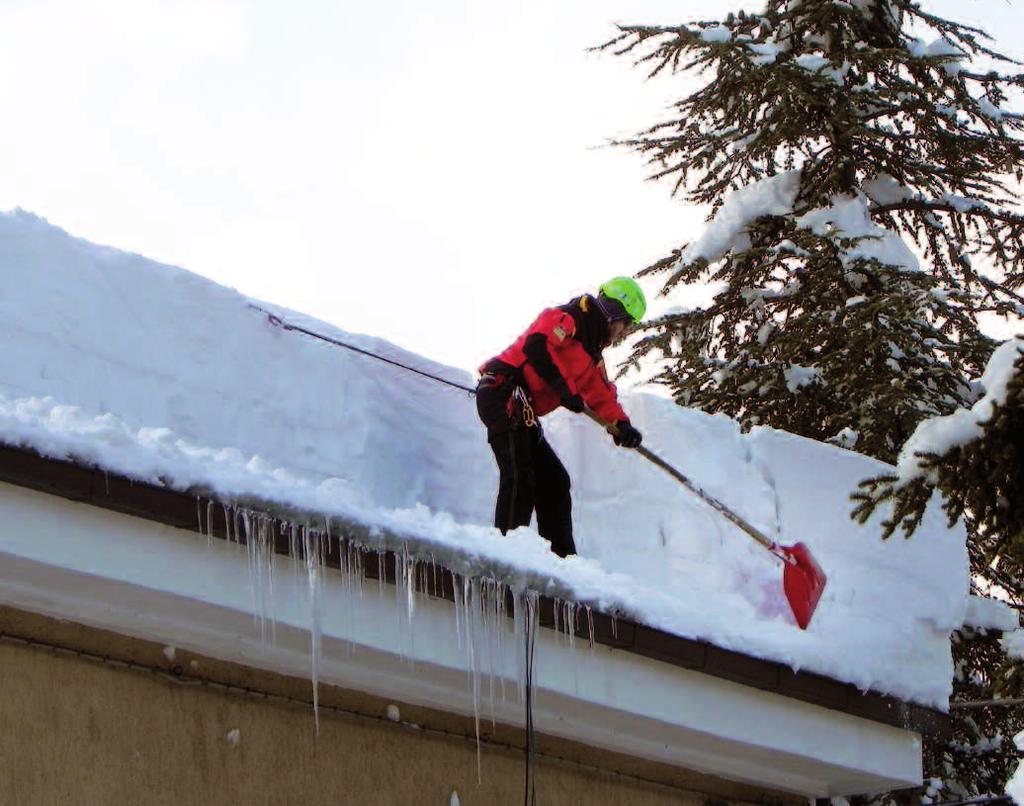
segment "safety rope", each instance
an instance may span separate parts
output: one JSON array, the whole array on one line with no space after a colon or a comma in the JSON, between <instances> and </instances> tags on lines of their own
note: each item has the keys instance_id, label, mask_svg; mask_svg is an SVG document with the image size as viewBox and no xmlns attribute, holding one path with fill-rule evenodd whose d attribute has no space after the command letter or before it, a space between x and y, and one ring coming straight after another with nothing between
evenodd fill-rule
<instances>
[{"instance_id":1,"label":"safety rope","mask_svg":"<svg viewBox=\"0 0 1024 806\"><path fill-rule=\"evenodd\" d=\"M260 306L253 303L249 303L251 307L265 314L271 324L284 330L297 332L352 351L398 367L441 383L475 395L475 389L463 385L415 368L365 349L357 347L342 341L289 322Z\"/></svg>"}]
</instances>

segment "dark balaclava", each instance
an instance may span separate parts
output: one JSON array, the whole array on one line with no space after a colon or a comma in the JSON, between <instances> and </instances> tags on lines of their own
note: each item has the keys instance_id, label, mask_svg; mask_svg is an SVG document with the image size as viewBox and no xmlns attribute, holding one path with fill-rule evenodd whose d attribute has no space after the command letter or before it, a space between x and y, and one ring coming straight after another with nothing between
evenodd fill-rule
<instances>
[{"instance_id":1,"label":"dark balaclava","mask_svg":"<svg viewBox=\"0 0 1024 806\"><path fill-rule=\"evenodd\" d=\"M631 321L631 318L622 304L618 301L610 298L599 292L594 298L598 307L604 315L606 320L609 324L616 321Z\"/></svg>"}]
</instances>

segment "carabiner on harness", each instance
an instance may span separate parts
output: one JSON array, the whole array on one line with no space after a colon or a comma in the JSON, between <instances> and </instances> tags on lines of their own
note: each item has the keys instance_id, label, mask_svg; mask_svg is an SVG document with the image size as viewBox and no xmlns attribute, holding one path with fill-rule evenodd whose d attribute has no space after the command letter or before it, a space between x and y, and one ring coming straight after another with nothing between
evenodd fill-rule
<instances>
[{"instance_id":1,"label":"carabiner on harness","mask_svg":"<svg viewBox=\"0 0 1024 806\"><path fill-rule=\"evenodd\" d=\"M536 419L534 411L530 402L522 387L517 385L513 392L513 396L519 404L521 408L524 424L528 427L534 427L536 424Z\"/></svg>"}]
</instances>

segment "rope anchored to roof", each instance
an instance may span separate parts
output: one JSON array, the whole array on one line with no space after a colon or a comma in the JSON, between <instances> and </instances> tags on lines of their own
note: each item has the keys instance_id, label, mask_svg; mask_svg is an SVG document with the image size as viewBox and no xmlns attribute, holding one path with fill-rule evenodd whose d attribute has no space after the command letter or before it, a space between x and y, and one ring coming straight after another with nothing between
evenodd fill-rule
<instances>
[{"instance_id":1,"label":"rope anchored to roof","mask_svg":"<svg viewBox=\"0 0 1024 806\"><path fill-rule=\"evenodd\" d=\"M256 304L250 303L251 307L266 315L271 324L284 330L297 332L339 347L373 358L446 385L466 392L475 396L475 389L446 379L370 351L289 322Z\"/></svg>"}]
</instances>

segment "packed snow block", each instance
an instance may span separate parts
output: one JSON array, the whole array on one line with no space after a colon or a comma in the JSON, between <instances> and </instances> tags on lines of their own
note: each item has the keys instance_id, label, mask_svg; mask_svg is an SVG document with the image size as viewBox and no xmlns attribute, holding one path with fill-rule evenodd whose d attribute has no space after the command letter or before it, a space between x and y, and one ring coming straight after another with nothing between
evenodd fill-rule
<instances>
[{"instance_id":1,"label":"packed snow block","mask_svg":"<svg viewBox=\"0 0 1024 806\"><path fill-rule=\"evenodd\" d=\"M552 443L569 468L574 490L574 520L582 552L607 566L659 587L690 585L736 591L738 582L749 572L748 559L759 556L749 537L731 538L738 530L669 476L636 453L619 448L591 422L559 413L546 427ZM759 528L774 529L775 513L773 497L762 476L748 464L742 436L736 422L724 416L712 416L679 407L668 400L645 394L625 395L624 406L644 435L644 444Z\"/></svg>"},{"instance_id":2,"label":"packed snow block","mask_svg":"<svg viewBox=\"0 0 1024 806\"><path fill-rule=\"evenodd\" d=\"M393 508L424 504L465 521L487 522L492 505L488 486L460 484L468 473L483 480L495 473L469 396L387 364L274 326L246 297L190 272L75 238L30 213L0 214L0 264L3 268L3 293L0 297L0 340L17 348L0 352L0 394L10 399L49 397L92 416L114 414L137 427L164 428L197 445L228 448L265 465L344 479L371 504ZM289 312L290 320L388 358L471 385L468 373L442 366L379 339L352 334Z\"/></svg>"},{"instance_id":3,"label":"packed snow block","mask_svg":"<svg viewBox=\"0 0 1024 806\"><path fill-rule=\"evenodd\" d=\"M642 620L653 627L710 643L722 649L781 661L795 670L808 671L945 709L952 684L948 633L962 622L964 603L948 591L967 590L966 536L961 526L949 531L937 506L931 510L923 531L910 541L881 541L878 520L862 527L850 518L850 496L860 480L890 469L879 462L827 445L763 427L745 435L731 418L683 408L666 399L647 394L626 394L623 404L644 435L644 444L772 539L784 544L806 542L830 579L808 634L797 631L782 590L780 562L682 485L637 454L617 448L592 423L560 413L548 419L547 434L568 467L574 483L574 520L581 553L631 580L645 604Z\"/></svg>"},{"instance_id":4,"label":"packed snow block","mask_svg":"<svg viewBox=\"0 0 1024 806\"><path fill-rule=\"evenodd\" d=\"M779 521L777 535L780 540L808 542L830 580L815 617L823 650L858 666L872 666L872 657L885 656L888 663L897 664L914 683L892 693L907 698L912 688L943 707L951 691L949 633L963 623L969 586L966 534L961 524L949 530L937 499L933 502L918 533L909 540L898 536L882 541L880 523L889 513L883 509L864 527L851 520L852 502L848 499L860 481L892 470L888 465L854 453L772 429L756 428L747 437L752 465L760 469L776 496ZM888 674L880 667L864 676L865 687Z\"/></svg>"}]
</instances>

